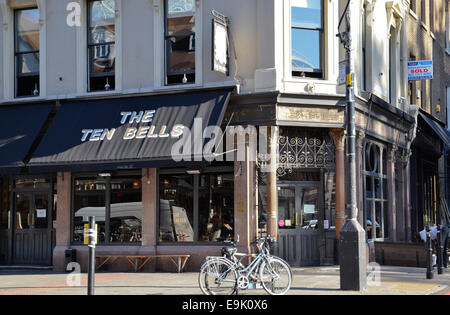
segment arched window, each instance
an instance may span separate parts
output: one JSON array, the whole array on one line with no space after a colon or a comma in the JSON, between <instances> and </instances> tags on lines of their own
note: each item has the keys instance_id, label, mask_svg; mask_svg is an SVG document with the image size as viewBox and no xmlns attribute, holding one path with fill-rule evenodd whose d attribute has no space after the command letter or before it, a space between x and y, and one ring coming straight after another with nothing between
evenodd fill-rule
<instances>
[{"instance_id":1,"label":"arched window","mask_svg":"<svg viewBox=\"0 0 450 315\"><path fill-rule=\"evenodd\" d=\"M389 237L388 232L388 203L386 165L386 154L387 150L385 146L371 141L366 141L364 148L363 166L364 186L364 214L365 220L364 224L367 234L367 239L384 239Z\"/></svg>"}]
</instances>

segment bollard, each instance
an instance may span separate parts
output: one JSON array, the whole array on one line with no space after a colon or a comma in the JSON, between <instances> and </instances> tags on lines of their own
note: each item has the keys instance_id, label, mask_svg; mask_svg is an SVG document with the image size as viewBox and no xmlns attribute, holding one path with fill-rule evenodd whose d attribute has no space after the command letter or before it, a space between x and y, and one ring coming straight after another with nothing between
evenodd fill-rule
<instances>
[{"instance_id":1,"label":"bollard","mask_svg":"<svg viewBox=\"0 0 450 315\"><path fill-rule=\"evenodd\" d=\"M426 228L426 240L427 262L427 266L426 279L433 279L434 277L434 272L432 264L432 245L430 228L428 225Z\"/></svg>"},{"instance_id":2,"label":"bollard","mask_svg":"<svg viewBox=\"0 0 450 315\"><path fill-rule=\"evenodd\" d=\"M91 216L89 218L88 241L89 252L88 277L88 290L87 294L90 295L94 295L95 279L95 250L97 235L95 225L95 217Z\"/></svg>"},{"instance_id":3,"label":"bollard","mask_svg":"<svg viewBox=\"0 0 450 315\"><path fill-rule=\"evenodd\" d=\"M442 226L440 225L438 225L437 242L437 271L439 275L444 273L443 264L443 244L441 236L442 236Z\"/></svg>"}]
</instances>

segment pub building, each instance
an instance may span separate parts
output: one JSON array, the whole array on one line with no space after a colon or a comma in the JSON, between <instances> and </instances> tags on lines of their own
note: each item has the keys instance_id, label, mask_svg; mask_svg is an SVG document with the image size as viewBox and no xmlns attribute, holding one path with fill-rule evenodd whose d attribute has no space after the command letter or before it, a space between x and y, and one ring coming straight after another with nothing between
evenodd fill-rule
<instances>
[{"instance_id":1,"label":"pub building","mask_svg":"<svg viewBox=\"0 0 450 315\"><path fill-rule=\"evenodd\" d=\"M313 96L270 93L255 95L237 95L232 87L227 88L163 94L117 97L0 107L2 140L1 153L1 264L51 266L56 270L65 270L67 249L73 249L82 268L86 267L88 249L83 243L83 229L90 216L95 216L98 227L97 254L133 256L182 254L191 255L185 267L189 270L196 271L206 256L219 254L224 240L239 238L240 250L251 251L250 244L258 236L271 235L279 240L277 253L295 266L336 264L336 236L345 221L345 207L344 96L321 97L319 106L310 106ZM399 187L397 180L406 176L396 156L408 146L407 131L413 121L372 95L369 101L377 115L370 117L363 110L369 104L358 98L358 195L361 203L359 219L366 229L368 238L378 239L400 232L391 224L403 209L399 207L394 218L389 211L403 200L407 187ZM195 123L202 122L202 127L219 126L224 131L239 126L244 133L236 133L235 156L242 155L241 159L210 159L196 156L196 147L204 148L211 139L195 133ZM174 268L161 259L145 266L143 270ZM126 259L103 266L109 270L127 270ZM391 188L397 184L398 200L391 195ZM177 147L184 134L188 134L186 145ZM215 143L230 141L225 132ZM386 133L382 137L373 130L382 130ZM221 154L230 154L222 148Z\"/></svg>"},{"instance_id":2,"label":"pub building","mask_svg":"<svg viewBox=\"0 0 450 315\"><path fill-rule=\"evenodd\" d=\"M36 7L16 1L0 1L4 27L1 31L4 51L2 103L0 109L0 266L43 266L64 272L68 259L75 259L86 271L88 248L83 243L83 230L89 216L95 216L98 227L97 255L145 256L178 254L190 255L184 270L197 271L207 255L218 255L226 239L238 240L239 250L249 252L255 237L270 235L279 241L275 253L295 267L337 264L337 238L345 221L346 195L345 101L344 88L338 84L339 41L335 33L339 19L339 1L260 1L257 6L252 2L207 0L158 0L138 6L127 1L99 0L82 1L82 26L73 28L58 24L67 4L60 0L36 1ZM367 239L396 241L410 226L410 153L415 117L369 92L358 91L356 99L358 220L367 232ZM233 19L232 35L220 45L209 44L211 14L220 21L219 8ZM224 71L209 70L211 61L210 46L225 47L233 48L218 55L229 59ZM317 39L309 43L318 54L306 59L305 45L290 46L293 42L304 43L301 34L306 31ZM152 259L142 270L175 270L167 259ZM131 270L126 258L103 265L104 270ZM14 74L14 60L18 55L31 72ZM24 42L9 52L13 38ZM373 40L372 54L378 54L377 42ZM303 24L305 14L315 20ZM147 31L154 37L135 35ZM383 32L380 42L388 38Z\"/></svg>"}]
</instances>

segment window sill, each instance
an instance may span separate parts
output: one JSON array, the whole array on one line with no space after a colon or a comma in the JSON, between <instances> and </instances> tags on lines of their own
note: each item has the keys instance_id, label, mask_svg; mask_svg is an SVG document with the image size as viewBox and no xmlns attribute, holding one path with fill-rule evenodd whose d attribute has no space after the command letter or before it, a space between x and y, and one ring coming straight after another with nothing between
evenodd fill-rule
<instances>
[{"instance_id":1,"label":"window sill","mask_svg":"<svg viewBox=\"0 0 450 315\"><path fill-rule=\"evenodd\" d=\"M417 15L414 11L410 10L409 11L410 15L415 19L418 20L418 16Z\"/></svg>"},{"instance_id":2,"label":"window sill","mask_svg":"<svg viewBox=\"0 0 450 315\"><path fill-rule=\"evenodd\" d=\"M450 56L450 49L446 48L448 49L445 49L446 54Z\"/></svg>"},{"instance_id":3,"label":"window sill","mask_svg":"<svg viewBox=\"0 0 450 315\"><path fill-rule=\"evenodd\" d=\"M422 21L420 21L420 23L423 29L427 32L429 32L429 30L430 30L428 25L427 25Z\"/></svg>"},{"instance_id":4,"label":"window sill","mask_svg":"<svg viewBox=\"0 0 450 315\"><path fill-rule=\"evenodd\" d=\"M32 96L30 97L22 97L8 98L4 98L1 102L0 104L11 103L27 103L36 101L40 101L47 100L47 98L43 96Z\"/></svg>"},{"instance_id":5,"label":"window sill","mask_svg":"<svg viewBox=\"0 0 450 315\"><path fill-rule=\"evenodd\" d=\"M292 83L300 83L309 84L311 83L329 85L337 85L337 82L329 80L312 78L298 78L293 77L289 78L283 79L283 82Z\"/></svg>"}]
</instances>

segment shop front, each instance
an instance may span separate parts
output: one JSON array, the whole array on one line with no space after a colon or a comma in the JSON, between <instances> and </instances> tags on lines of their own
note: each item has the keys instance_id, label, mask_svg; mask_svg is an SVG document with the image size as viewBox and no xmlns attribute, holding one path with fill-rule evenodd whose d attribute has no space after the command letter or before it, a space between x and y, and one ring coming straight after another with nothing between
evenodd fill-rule
<instances>
[{"instance_id":1,"label":"shop front","mask_svg":"<svg viewBox=\"0 0 450 315\"><path fill-rule=\"evenodd\" d=\"M75 249L77 260L84 269L88 250L83 244L83 228L90 215L95 217L99 228L97 254L156 254L173 253L192 254L192 265L205 256L196 252L205 251L215 255L224 239L234 239L234 162L212 162L202 150L209 141L218 140L203 132L210 127L220 129L232 90L228 88L197 92L73 101L41 105L28 105L29 113L20 106L3 107L2 117L5 121L1 145L0 258L2 265L51 266L56 270L64 271L66 260L65 253L67 249ZM19 124L12 123L22 111ZM118 263L116 267L122 270L125 266ZM40 108L38 116L35 108Z\"/></svg>"}]
</instances>

